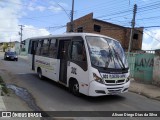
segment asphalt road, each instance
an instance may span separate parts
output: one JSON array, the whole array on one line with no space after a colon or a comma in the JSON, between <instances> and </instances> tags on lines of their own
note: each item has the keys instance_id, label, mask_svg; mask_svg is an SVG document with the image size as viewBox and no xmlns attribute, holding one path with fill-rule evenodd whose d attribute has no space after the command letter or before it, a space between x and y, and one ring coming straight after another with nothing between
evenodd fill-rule
<instances>
[{"instance_id":1,"label":"asphalt road","mask_svg":"<svg viewBox=\"0 0 160 120\"><path fill-rule=\"evenodd\" d=\"M40 80L34 72L30 70L30 67L26 60L19 58L19 62L13 61L7 61L3 60L3 56L1 54L0 58L1 64L5 70L9 73L13 75L12 78L6 83L15 84L28 90L32 95L35 101L40 108L45 111L160 111L160 102L155 100L149 99L143 96L130 92L123 94L113 96L93 97L89 97L85 96L77 97L71 94L66 88L61 85L56 83L49 79L45 78L44 80Z\"/></svg>"}]
</instances>

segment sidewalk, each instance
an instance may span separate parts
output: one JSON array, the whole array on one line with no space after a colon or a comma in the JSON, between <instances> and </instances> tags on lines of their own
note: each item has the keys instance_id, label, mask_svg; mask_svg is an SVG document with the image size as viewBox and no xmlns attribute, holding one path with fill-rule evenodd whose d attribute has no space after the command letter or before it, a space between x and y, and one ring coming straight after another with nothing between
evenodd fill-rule
<instances>
[{"instance_id":1,"label":"sidewalk","mask_svg":"<svg viewBox=\"0 0 160 120\"><path fill-rule=\"evenodd\" d=\"M6 111L6 108L4 104L3 98L4 97L0 96L0 111Z\"/></svg>"},{"instance_id":2,"label":"sidewalk","mask_svg":"<svg viewBox=\"0 0 160 120\"><path fill-rule=\"evenodd\" d=\"M141 95L145 96L152 99L159 100L160 102L160 87L158 87L154 85L140 83L135 80L132 80L130 86L129 91L134 92Z\"/></svg>"}]
</instances>

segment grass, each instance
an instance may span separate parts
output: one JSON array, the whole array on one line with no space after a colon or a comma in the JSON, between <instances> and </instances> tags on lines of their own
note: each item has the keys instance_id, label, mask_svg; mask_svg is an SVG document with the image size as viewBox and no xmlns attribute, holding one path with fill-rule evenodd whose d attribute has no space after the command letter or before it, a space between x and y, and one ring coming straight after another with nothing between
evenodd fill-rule
<instances>
[{"instance_id":1,"label":"grass","mask_svg":"<svg viewBox=\"0 0 160 120\"><path fill-rule=\"evenodd\" d=\"M0 77L0 84L1 94L0 92L1 96L5 96L4 95L9 93L9 91L6 86L6 85L3 80L1 76Z\"/></svg>"}]
</instances>

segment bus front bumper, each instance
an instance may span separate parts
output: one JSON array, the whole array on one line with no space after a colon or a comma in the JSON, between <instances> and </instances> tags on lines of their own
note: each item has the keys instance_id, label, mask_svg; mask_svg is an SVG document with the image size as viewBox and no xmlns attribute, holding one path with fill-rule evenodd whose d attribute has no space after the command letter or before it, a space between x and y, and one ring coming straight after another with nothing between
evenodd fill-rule
<instances>
[{"instance_id":1,"label":"bus front bumper","mask_svg":"<svg viewBox=\"0 0 160 120\"><path fill-rule=\"evenodd\" d=\"M130 85L130 81L127 82L121 85L108 86L104 84L99 83L95 81L93 81L90 83L89 92L89 96L100 96L109 95L113 95L123 93L128 92L128 89Z\"/></svg>"}]
</instances>

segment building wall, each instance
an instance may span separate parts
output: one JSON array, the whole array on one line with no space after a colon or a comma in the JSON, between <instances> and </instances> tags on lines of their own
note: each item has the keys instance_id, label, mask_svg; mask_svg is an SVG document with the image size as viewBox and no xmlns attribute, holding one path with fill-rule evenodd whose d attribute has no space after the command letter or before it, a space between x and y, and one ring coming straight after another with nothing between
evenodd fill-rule
<instances>
[{"instance_id":1,"label":"building wall","mask_svg":"<svg viewBox=\"0 0 160 120\"><path fill-rule=\"evenodd\" d=\"M122 45L122 46L127 52L130 38L130 33L131 29L129 28L128 28L121 26L110 23L96 19L93 19L93 13L91 13L89 14L84 16L78 19L74 20L74 32L79 32L77 31L79 27L83 27L83 32L93 33L105 35L113 38L119 40ZM135 33L138 34L138 39L133 39L132 46L131 45L132 50L141 50L142 44L143 28L136 28ZM99 32L94 31L94 25L98 25L101 26L101 31ZM67 32L71 31L70 30L70 23L67 23Z\"/></svg>"},{"instance_id":2,"label":"building wall","mask_svg":"<svg viewBox=\"0 0 160 120\"><path fill-rule=\"evenodd\" d=\"M19 42L15 42L15 47L14 45L15 49L15 51L19 56L20 52L20 43Z\"/></svg>"},{"instance_id":3,"label":"building wall","mask_svg":"<svg viewBox=\"0 0 160 120\"><path fill-rule=\"evenodd\" d=\"M132 36L132 41L131 48L133 51L136 50L141 50L142 46L143 32L143 28L135 28L134 30L133 36L134 36L134 34L138 34L138 39L134 39L134 37L133 38ZM130 28L126 28L126 32L125 36L126 34L124 41L124 48L127 49L129 44L130 36L131 29Z\"/></svg>"},{"instance_id":4,"label":"building wall","mask_svg":"<svg viewBox=\"0 0 160 120\"><path fill-rule=\"evenodd\" d=\"M101 31L99 32L95 32L93 26L92 28L92 32L95 33L105 35L113 38L119 41L121 41L119 42L123 45L121 46L124 46L125 32L126 32L124 28L122 27L115 26L112 24L106 24L106 22L100 22L96 20L94 20L92 24L92 26L97 25L101 26Z\"/></svg>"},{"instance_id":5,"label":"building wall","mask_svg":"<svg viewBox=\"0 0 160 120\"><path fill-rule=\"evenodd\" d=\"M28 53L29 39L26 39L25 41L25 45L22 44L22 50L20 50L20 43L18 42L15 43L15 50L17 54L22 55L27 55Z\"/></svg>"},{"instance_id":6,"label":"building wall","mask_svg":"<svg viewBox=\"0 0 160 120\"><path fill-rule=\"evenodd\" d=\"M93 31L92 28L93 19L92 21L93 15L93 13L89 14L80 18L75 20L74 23L74 32L77 32L78 28L79 27L83 27L84 31L82 32L92 32ZM67 32L71 31L70 30L70 23L67 23Z\"/></svg>"}]
</instances>

